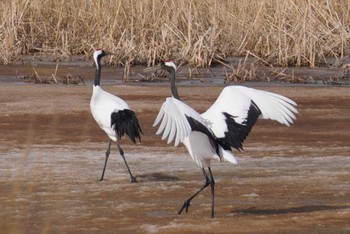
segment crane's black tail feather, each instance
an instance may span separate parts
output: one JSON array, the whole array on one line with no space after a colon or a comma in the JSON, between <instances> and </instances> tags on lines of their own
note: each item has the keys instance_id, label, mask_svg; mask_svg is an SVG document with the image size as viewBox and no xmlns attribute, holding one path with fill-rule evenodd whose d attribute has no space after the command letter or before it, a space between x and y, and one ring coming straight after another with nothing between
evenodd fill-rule
<instances>
[{"instance_id":1,"label":"crane's black tail feather","mask_svg":"<svg viewBox=\"0 0 350 234\"><path fill-rule=\"evenodd\" d=\"M135 114L132 110L127 109L121 110L120 110L111 114L111 126L115 131L118 139L120 139L124 134L128 135L131 140L135 143L136 143L137 138L139 142L141 142L141 138L140 134L144 134L143 133L139 124L139 122Z\"/></svg>"}]
</instances>

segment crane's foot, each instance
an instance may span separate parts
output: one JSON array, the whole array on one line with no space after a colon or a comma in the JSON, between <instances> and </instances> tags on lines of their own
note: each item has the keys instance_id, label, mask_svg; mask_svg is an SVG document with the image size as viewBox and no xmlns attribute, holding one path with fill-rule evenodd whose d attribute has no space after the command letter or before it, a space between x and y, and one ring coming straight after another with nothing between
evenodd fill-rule
<instances>
[{"instance_id":1,"label":"crane's foot","mask_svg":"<svg viewBox=\"0 0 350 234\"><path fill-rule=\"evenodd\" d=\"M131 179L131 183L137 183L138 181L137 182L136 177L132 176Z\"/></svg>"},{"instance_id":2,"label":"crane's foot","mask_svg":"<svg viewBox=\"0 0 350 234\"><path fill-rule=\"evenodd\" d=\"M190 208L190 201L192 200L186 200L183 205L179 212L178 211L178 215L179 213L180 215L185 208L186 214L188 211L189 206Z\"/></svg>"}]
</instances>

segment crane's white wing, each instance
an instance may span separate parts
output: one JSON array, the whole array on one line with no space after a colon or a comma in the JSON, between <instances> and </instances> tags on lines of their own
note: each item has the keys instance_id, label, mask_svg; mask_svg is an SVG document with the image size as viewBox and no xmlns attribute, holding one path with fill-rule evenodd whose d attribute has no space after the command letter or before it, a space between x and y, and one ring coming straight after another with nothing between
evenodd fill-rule
<instances>
[{"instance_id":1,"label":"crane's white wing","mask_svg":"<svg viewBox=\"0 0 350 234\"><path fill-rule=\"evenodd\" d=\"M235 139L231 139L230 145L236 148L238 147L232 145L232 141L238 141L242 143L248 134L258 118L269 119L275 120L288 126L292 123L295 118L295 114L298 112L294 106L298 105L293 100L277 94L269 92L241 86L230 86L225 87L215 102L206 112L202 114L202 117L207 120L210 124L211 129L217 138L237 138Z\"/></svg>"},{"instance_id":2,"label":"crane's white wing","mask_svg":"<svg viewBox=\"0 0 350 234\"><path fill-rule=\"evenodd\" d=\"M241 86L236 87L232 86L228 88L234 88L240 90L248 96L257 106L261 112L260 118L265 119L270 119L275 120L282 124L290 126L296 118L295 116L298 112L296 108L297 104L292 100L284 96L274 93L245 87Z\"/></svg>"},{"instance_id":3,"label":"crane's white wing","mask_svg":"<svg viewBox=\"0 0 350 234\"><path fill-rule=\"evenodd\" d=\"M167 144L175 139L175 146L176 146L183 141L185 137L189 136L192 130L190 123L188 122L188 118L194 119L200 123L205 126L204 120L199 113L192 108L186 104L177 99L172 97L168 97L162 106L157 116L153 126L160 124L158 131L157 130L157 135L163 132L162 139L168 138Z\"/></svg>"}]
</instances>

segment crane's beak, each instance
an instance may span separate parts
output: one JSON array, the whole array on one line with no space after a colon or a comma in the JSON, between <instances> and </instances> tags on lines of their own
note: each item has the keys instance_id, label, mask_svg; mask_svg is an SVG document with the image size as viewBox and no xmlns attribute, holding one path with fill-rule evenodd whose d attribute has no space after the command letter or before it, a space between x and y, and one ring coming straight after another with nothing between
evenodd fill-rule
<instances>
[{"instance_id":1,"label":"crane's beak","mask_svg":"<svg viewBox=\"0 0 350 234\"><path fill-rule=\"evenodd\" d=\"M114 55L114 53L108 51L104 51L105 53L105 55Z\"/></svg>"},{"instance_id":2,"label":"crane's beak","mask_svg":"<svg viewBox=\"0 0 350 234\"><path fill-rule=\"evenodd\" d=\"M142 71L147 72L154 72L160 69L161 69L161 65L159 64L157 65L143 69L145 70Z\"/></svg>"}]
</instances>

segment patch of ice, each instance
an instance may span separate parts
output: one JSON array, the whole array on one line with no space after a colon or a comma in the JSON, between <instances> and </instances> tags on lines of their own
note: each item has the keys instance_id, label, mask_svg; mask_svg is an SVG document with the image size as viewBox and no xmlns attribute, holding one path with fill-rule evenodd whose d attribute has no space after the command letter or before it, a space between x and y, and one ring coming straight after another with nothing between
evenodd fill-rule
<instances>
[{"instance_id":1,"label":"patch of ice","mask_svg":"<svg viewBox=\"0 0 350 234\"><path fill-rule=\"evenodd\" d=\"M259 197L259 195L255 193L250 193L248 194L244 194L240 196L243 197L253 197L251 198Z\"/></svg>"}]
</instances>

